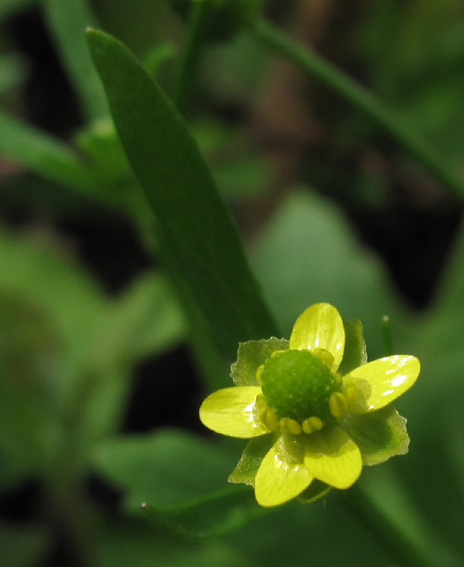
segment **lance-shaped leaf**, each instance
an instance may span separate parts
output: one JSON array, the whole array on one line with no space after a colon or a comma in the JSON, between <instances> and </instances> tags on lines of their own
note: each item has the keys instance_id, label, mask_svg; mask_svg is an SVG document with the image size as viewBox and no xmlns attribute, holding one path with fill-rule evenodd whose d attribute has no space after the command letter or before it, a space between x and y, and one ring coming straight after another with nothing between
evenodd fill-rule
<instances>
[{"instance_id":1,"label":"lance-shaped leaf","mask_svg":"<svg viewBox=\"0 0 464 567\"><path fill-rule=\"evenodd\" d=\"M131 165L141 184L156 215L158 236L163 246L164 257L176 285L189 313L192 303L206 317L216 338L230 357L235 357L238 341L257 339L277 334L273 321L262 298L260 289L251 273L234 223L216 188L212 177L184 121L172 103L123 44L111 36L96 30L88 30L88 38L91 54L104 86L117 130Z\"/></svg>"}]
</instances>

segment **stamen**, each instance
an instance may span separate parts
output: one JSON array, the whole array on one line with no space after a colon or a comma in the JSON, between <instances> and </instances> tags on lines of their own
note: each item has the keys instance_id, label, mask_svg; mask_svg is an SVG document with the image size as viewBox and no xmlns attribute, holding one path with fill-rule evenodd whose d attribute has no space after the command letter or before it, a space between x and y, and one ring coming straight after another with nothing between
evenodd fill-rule
<instances>
[{"instance_id":1,"label":"stamen","mask_svg":"<svg viewBox=\"0 0 464 567\"><path fill-rule=\"evenodd\" d=\"M334 362L334 357L330 352L325 349L321 348L316 348L313 352L315 356L316 356L327 366L331 369Z\"/></svg>"},{"instance_id":2,"label":"stamen","mask_svg":"<svg viewBox=\"0 0 464 567\"><path fill-rule=\"evenodd\" d=\"M261 364L256 371L256 378L259 385L262 386L262 378L261 378L264 368L264 364Z\"/></svg>"},{"instance_id":3,"label":"stamen","mask_svg":"<svg viewBox=\"0 0 464 567\"><path fill-rule=\"evenodd\" d=\"M357 387L353 384L348 384L346 387L345 391L345 395L349 404L354 403L358 397L358 391Z\"/></svg>"},{"instance_id":4,"label":"stamen","mask_svg":"<svg viewBox=\"0 0 464 567\"><path fill-rule=\"evenodd\" d=\"M265 398L262 394L259 394L256 398L256 404L258 408L259 409L263 409L261 408L267 409L268 406L267 405Z\"/></svg>"},{"instance_id":5,"label":"stamen","mask_svg":"<svg viewBox=\"0 0 464 567\"><path fill-rule=\"evenodd\" d=\"M287 419L286 425L291 434L298 435L302 433L302 426L296 420L289 418Z\"/></svg>"},{"instance_id":6,"label":"stamen","mask_svg":"<svg viewBox=\"0 0 464 567\"><path fill-rule=\"evenodd\" d=\"M272 431L277 431L279 427L278 422L278 418L274 411L270 409L268 409L266 413L264 424Z\"/></svg>"},{"instance_id":7,"label":"stamen","mask_svg":"<svg viewBox=\"0 0 464 567\"><path fill-rule=\"evenodd\" d=\"M323 425L324 425L322 421L319 417L315 416L313 416L303 421L302 426L303 431L308 434L312 433L315 431L322 429Z\"/></svg>"},{"instance_id":8,"label":"stamen","mask_svg":"<svg viewBox=\"0 0 464 567\"><path fill-rule=\"evenodd\" d=\"M278 425L280 429L283 433L289 431L287 427L288 418L284 417L285 418L281 418L278 422Z\"/></svg>"},{"instance_id":9,"label":"stamen","mask_svg":"<svg viewBox=\"0 0 464 567\"><path fill-rule=\"evenodd\" d=\"M329 408L332 415L339 421L343 418L348 407L348 401L344 394L340 392L333 392L329 399Z\"/></svg>"}]
</instances>

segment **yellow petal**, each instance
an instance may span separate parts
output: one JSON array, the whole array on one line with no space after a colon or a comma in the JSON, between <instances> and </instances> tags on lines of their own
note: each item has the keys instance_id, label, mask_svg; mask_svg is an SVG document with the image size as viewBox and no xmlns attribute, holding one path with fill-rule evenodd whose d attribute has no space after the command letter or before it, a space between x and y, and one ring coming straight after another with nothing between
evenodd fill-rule
<instances>
[{"instance_id":1,"label":"yellow petal","mask_svg":"<svg viewBox=\"0 0 464 567\"><path fill-rule=\"evenodd\" d=\"M359 449L346 432L337 426L326 426L322 431L311 434L307 439L304 463L311 475L327 484L340 489L345 489L351 486L360 476L362 469L362 457Z\"/></svg>"},{"instance_id":2,"label":"yellow petal","mask_svg":"<svg viewBox=\"0 0 464 567\"><path fill-rule=\"evenodd\" d=\"M304 465L302 456L304 452L297 450L294 455L288 448L284 447L285 442L282 436L280 437L264 458L255 478L255 494L257 502L262 506L269 507L280 505L294 498L303 492L312 482L313 478Z\"/></svg>"},{"instance_id":3,"label":"yellow petal","mask_svg":"<svg viewBox=\"0 0 464 567\"><path fill-rule=\"evenodd\" d=\"M364 413L380 409L389 404L409 389L416 381L421 369L419 359L408 355L395 355L373 361L362 366L345 375L343 379L345 385L352 383L357 387L360 394L357 401L348 410L353 413Z\"/></svg>"},{"instance_id":4,"label":"yellow petal","mask_svg":"<svg viewBox=\"0 0 464 567\"><path fill-rule=\"evenodd\" d=\"M331 369L334 373L338 368L342 360L345 346L345 332L343 322L340 314L336 308L327 303L320 303L311 306L303 312L297 320L293 328L290 339L289 348L297 350L323 348L333 355L334 361Z\"/></svg>"},{"instance_id":5,"label":"yellow petal","mask_svg":"<svg viewBox=\"0 0 464 567\"><path fill-rule=\"evenodd\" d=\"M242 438L251 438L271 432L258 418L256 407L256 396L261 393L261 388L257 387L252 387L244 386L242 387L233 387L220 390L210 395L203 403L200 408L200 419L205 426L214 431L221 434L233 437Z\"/></svg>"}]
</instances>

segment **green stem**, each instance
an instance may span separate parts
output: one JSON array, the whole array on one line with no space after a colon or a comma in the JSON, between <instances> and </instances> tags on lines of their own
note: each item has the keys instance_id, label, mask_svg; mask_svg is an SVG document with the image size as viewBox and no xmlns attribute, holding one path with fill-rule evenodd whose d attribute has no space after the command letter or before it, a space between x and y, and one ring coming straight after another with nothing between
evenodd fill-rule
<instances>
[{"instance_id":1,"label":"green stem","mask_svg":"<svg viewBox=\"0 0 464 567\"><path fill-rule=\"evenodd\" d=\"M422 137L404 125L394 112L388 108L371 93L310 49L298 44L287 35L265 21L256 21L251 30L258 39L327 86L355 108L361 111L373 120L423 166L427 171L460 199L464 199L464 185L460 178L454 173L452 167L440 158Z\"/></svg>"},{"instance_id":2,"label":"green stem","mask_svg":"<svg viewBox=\"0 0 464 567\"><path fill-rule=\"evenodd\" d=\"M173 100L181 114L185 115L188 111L197 74L197 70L204 41L204 23L208 9L208 0L200 0L193 3L189 28L187 42L181 57L177 78L174 90Z\"/></svg>"},{"instance_id":3,"label":"green stem","mask_svg":"<svg viewBox=\"0 0 464 567\"><path fill-rule=\"evenodd\" d=\"M381 320L381 327L382 343L383 349L382 356L391 356L394 354L392 333L391 328L390 319L388 315L384 315Z\"/></svg>"},{"instance_id":4,"label":"green stem","mask_svg":"<svg viewBox=\"0 0 464 567\"><path fill-rule=\"evenodd\" d=\"M402 529L394 520L386 515L383 510L373 502L365 492L355 485L348 491L341 493L342 502L350 513L359 520L392 558L396 562L405 567L436 567L437 563L431 559L426 550L417 545L408 535L407 530Z\"/></svg>"}]
</instances>

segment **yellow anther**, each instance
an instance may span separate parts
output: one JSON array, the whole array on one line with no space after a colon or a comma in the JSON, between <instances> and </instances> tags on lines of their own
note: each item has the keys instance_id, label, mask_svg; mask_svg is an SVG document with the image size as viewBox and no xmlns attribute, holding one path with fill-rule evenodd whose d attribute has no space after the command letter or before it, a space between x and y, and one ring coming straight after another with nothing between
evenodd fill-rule
<instances>
[{"instance_id":1,"label":"yellow anther","mask_svg":"<svg viewBox=\"0 0 464 567\"><path fill-rule=\"evenodd\" d=\"M303 421L302 426L303 431L308 434L312 433L315 431L322 429L323 425L324 425L322 421L319 417L315 416L313 416Z\"/></svg>"},{"instance_id":2,"label":"yellow anther","mask_svg":"<svg viewBox=\"0 0 464 567\"><path fill-rule=\"evenodd\" d=\"M337 372L337 373L334 374L335 382L337 385L341 385L343 380L341 374Z\"/></svg>"},{"instance_id":3,"label":"yellow anther","mask_svg":"<svg viewBox=\"0 0 464 567\"><path fill-rule=\"evenodd\" d=\"M289 418L287 421L286 425L290 433L295 434L293 435L298 435L302 433L302 426L296 420Z\"/></svg>"},{"instance_id":4,"label":"yellow anther","mask_svg":"<svg viewBox=\"0 0 464 567\"><path fill-rule=\"evenodd\" d=\"M271 358L275 357L276 355L286 352L285 350L278 350L274 351L271 355Z\"/></svg>"},{"instance_id":5,"label":"yellow anther","mask_svg":"<svg viewBox=\"0 0 464 567\"><path fill-rule=\"evenodd\" d=\"M349 404L354 403L358 397L358 391L357 387L353 384L348 384L345 390L345 395Z\"/></svg>"},{"instance_id":6,"label":"yellow anther","mask_svg":"<svg viewBox=\"0 0 464 567\"><path fill-rule=\"evenodd\" d=\"M332 368L332 366L334 362L334 357L330 352L325 349L321 348L318 348L314 349L313 354L319 358L324 364L330 368Z\"/></svg>"},{"instance_id":7,"label":"yellow anther","mask_svg":"<svg viewBox=\"0 0 464 567\"><path fill-rule=\"evenodd\" d=\"M262 384L262 378L261 378L264 368L264 364L262 365L260 365L256 371L256 378L260 387Z\"/></svg>"},{"instance_id":8,"label":"yellow anther","mask_svg":"<svg viewBox=\"0 0 464 567\"><path fill-rule=\"evenodd\" d=\"M265 407L261 407L263 408L259 408L258 415L259 418L262 423L266 424L266 420L268 409Z\"/></svg>"},{"instance_id":9,"label":"yellow anther","mask_svg":"<svg viewBox=\"0 0 464 567\"><path fill-rule=\"evenodd\" d=\"M284 432L288 432L287 424L288 420L288 418L284 417L285 418L281 418L278 422L278 425L281 431Z\"/></svg>"},{"instance_id":10,"label":"yellow anther","mask_svg":"<svg viewBox=\"0 0 464 567\"><path fill-rule=\"evenodd\" d=\"M348 401L344 394L340 392L333 392L329 399L329 408L331 413L337 420L341 420L344 416L348 406Z\"/></svg>"},{"instance_id":11,"label":"yellow anther","mask_svg":"<svg viewBox=\"0 0 464 567\"><path fill-rule=\"evenodd\" d=\"M266 413L265 420L264 422L267 427L273 431L277 431L279 429L278 418L274 411L270 409L268 409Z\"/></svg>"}]
</instances>

